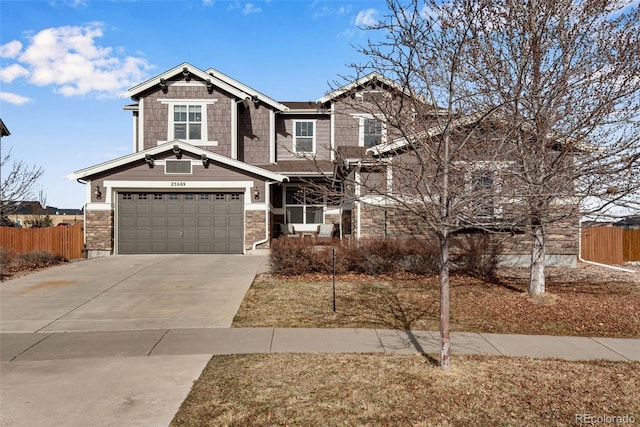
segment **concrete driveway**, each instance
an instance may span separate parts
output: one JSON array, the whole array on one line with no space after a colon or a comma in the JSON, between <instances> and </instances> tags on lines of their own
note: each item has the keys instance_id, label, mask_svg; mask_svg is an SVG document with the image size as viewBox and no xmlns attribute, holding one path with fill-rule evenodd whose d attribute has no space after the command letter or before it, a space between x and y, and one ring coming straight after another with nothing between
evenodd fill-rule
<instances>
[{"instance_id":1,"label":"concrete driveway","mask_svg":"<svg viewBox=\"0 0 640 427\"><path fill-rule=\"evenodd\" d=\"M255 275L269 258L259 255L142 255L138 256L115 256L66 264L0 284L0 426L167 426L212 355L191 351L186 354L150 354L170 330L195 331L221 331L230 326L242 300ZM185 342L184 346L192 347L194 342Z\"/></svg>"},{"instance_id":2,"label":"concrete driveway","mask_svg":"<svg viewBox=\"0 0 640 427\"><path fill-rule=\"evenodd\" d=\"M268 258L261 256L230 255L126 255L70 263L3 283L0 287L0 332L61 332L193 328L229 327L238 308L257 271Z\"/></svg>"}]
</instances>

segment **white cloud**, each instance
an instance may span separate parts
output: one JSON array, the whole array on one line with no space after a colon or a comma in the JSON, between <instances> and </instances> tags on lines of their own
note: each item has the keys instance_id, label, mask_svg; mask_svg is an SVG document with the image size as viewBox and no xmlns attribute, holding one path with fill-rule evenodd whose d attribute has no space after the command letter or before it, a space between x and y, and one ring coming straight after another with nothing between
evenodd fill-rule
<instances>
[{"instance_id":1,"label":"white cloud","mask_svg":"<svg viewBox=\"0 0 640 427\"><path fill-rule=\"evenodd\" d=\"M31 99L29 98L12 93L8 92L0 91L0 100L11 104L19 105L23 105L31 101Z\"/></svg>"},{"instance_id":2,"label":"white cloud","mask_svg":"<svg viewBox=\"0 0 640 427\"><path fill-rule=\"evenodd\" d=\"M66 96L84 95L96 92L102 95L116 95L144 78L146 73L151 67L144 59L123 55L120 48L102 47L96 45L96 39L103 37L103 30L100 24L95 23L84 27L69 26L50 28L40 31L32 37L28 46L17 58L18 62L2 70L4 79L16 75L28 77L30 83L40 86L53 85L56 91Z\"/></svg>"},{"instance_id":3,"label":"white cloud","mask_svg":"<svg viewBox=\"0 0 640 427\"><path fill-rule=\"evenodd\" d=\"M18 64L13 64L0 70L0 80L4 83L9 83L17 78L21 77L25 77L29 75L29 71L25 68Z\"/></svg>"},{"instance_id":4,"label":"white cloud","mask_svg":"<svg viewBox=\"0 0 640 427\"><path fill-rule=\"evenodd\" d=\"M262 11L261 7L254 5L256 4L250 3L246 3L243 9L242 13L243 15L247 15L255 13L258 13Z\"/></svg>"},{"instance_id":5,"label":"white cloud","mask_svg":"<svg viewBox=\"0 0 640 427\"><path fill-rule=\"evenodd\" d=\"M368 9L358 12L354 24L357 26L370 26L376 24L378 21L377 16L378 12L374 9Z\"/></svg>"},{"instance_id":6,"label":"white cloud","mask_svg":"<svg viewBox=\"0 0 640 427\"><path fill-rule=\"evenodd\" d=\"M22 43L16 40L0 45L0 57L5 58L14 58L18 55L22 48Z\"/></svg>"},{"instance_id":7,"label":"white cloud","mask_svg":"<svg viewBox=\"0 0 640 427\"><path fill-rule=\"evenodd\" d=\"M202 5L206 7L211 6L214 4L214 0L202 0Z\"/></svg>"}]
</instances>

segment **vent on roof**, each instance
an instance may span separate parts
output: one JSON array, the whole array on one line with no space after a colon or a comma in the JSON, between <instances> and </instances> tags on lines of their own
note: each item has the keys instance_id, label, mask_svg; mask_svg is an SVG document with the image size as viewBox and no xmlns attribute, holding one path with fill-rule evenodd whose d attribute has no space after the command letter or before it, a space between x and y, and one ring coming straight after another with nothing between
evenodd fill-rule
<instances>
[{"instance_id":1,"label":"vent on roof","mask_svg":"<svg viewBox=\"0 0 640 427\"><path fill-rule=\"evenodd\" d=\"M166 160L165 173L168 174L191 174L191 160Z\"/></svg>"}]
</instances>

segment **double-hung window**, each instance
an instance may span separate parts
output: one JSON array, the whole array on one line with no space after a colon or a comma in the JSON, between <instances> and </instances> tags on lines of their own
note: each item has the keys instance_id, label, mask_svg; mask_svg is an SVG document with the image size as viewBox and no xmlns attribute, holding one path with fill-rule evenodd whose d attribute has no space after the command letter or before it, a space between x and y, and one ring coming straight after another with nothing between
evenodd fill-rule
<instances>
[{"instance_id":1,"label":"double-hung window","mask_svg":"<svg viewBox=\"0 0 640 427\"><path fill-rule=\"evenodd\" d=\"M381 144L383 139L382 127L382 122L376 119L368 118L364 118L364 147L372 147Z\"/></svg>"},{"instance_id":2,"label":"double-hung window","mask_svg":"<svg viewBox=\"0 0 640 427\"><path fill-rule=\"evenodd\" d=\"M315 137L315 121L294 121L293 124L294 129L293 142L293 150L295 153L302 154L315 153L316 142Z\"/></svg>"},{"instance_id":3,"label":"double-hung window","mask_svg":"<svg viewBox=\"0 0 640 427\"><path fill-rule=\"evenodd\" d=\"M202 105L173 105L173 112L174 139L187 140L202 140Z\"/></svg>"},{"instance_id":4,"label":"double-hung window","mask_svg":"<svg viewBox=\"0 0 640 427\"><path fill-rule=\"evenodd\" d=\"M324 205L322 195L315 194L311 189L300 187L287 187L285 205L286 209L287 223L318 224L323 224L323 211Z\"/></svg>"},{"instance_id":5,"label":"double-hung window","mask_svg":"<svg viewBox=\"0 0 640 427\"><path fill-rule=\"evenodd\" d=\"M473 171L471 176L473 188L475 195L475 216L482 218L493 218L496 214L496 202L495 197L496 188L493 175L490 171L478 170Z\"/></svg>"},{"instance_id":6,"label":"double-hung window","mask_svg":"<svg viewBox=\"0 0 640 427\"><path fill-rule=\"evenodd\" d=\"M386 130L383 122L373 116L368 115L366 116L360 116L359 145L366 147L372 147L384 143L386 140Z\"/></svg>"}]
</instances>

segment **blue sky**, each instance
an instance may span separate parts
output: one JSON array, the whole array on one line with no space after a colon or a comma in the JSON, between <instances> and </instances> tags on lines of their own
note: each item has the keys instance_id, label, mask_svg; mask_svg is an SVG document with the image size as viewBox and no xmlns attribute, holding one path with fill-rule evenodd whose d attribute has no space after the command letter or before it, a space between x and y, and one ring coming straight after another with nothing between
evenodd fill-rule
<instances>
[{"instance_id":1,"label":"blue sky","mask_svg":"<svg viewBox=\"0 0 640 427\"><path fill-rule=\"evenodd\" d=\"M12 158L42 167L46 171L39 183L48 205L63 208L81 208L84 202L85 190L83 184L62 179L71 172L128 154L132 151L132 114L121 109L132 100L118 96L134 85L184 62L203 69L213 67L279 101L302 101L319 99L329 88L329 83L350 72L349 64L364 60L354 46L361 46L374 34L359 29L385 14L385 1L299 1L291 0L251 1L217 0L127 1L123 0L103 1L84 0L66 1L0 1L0 116L12 134L2 140L2 155L11 149Z\"/></svg>"}]
</instances>

